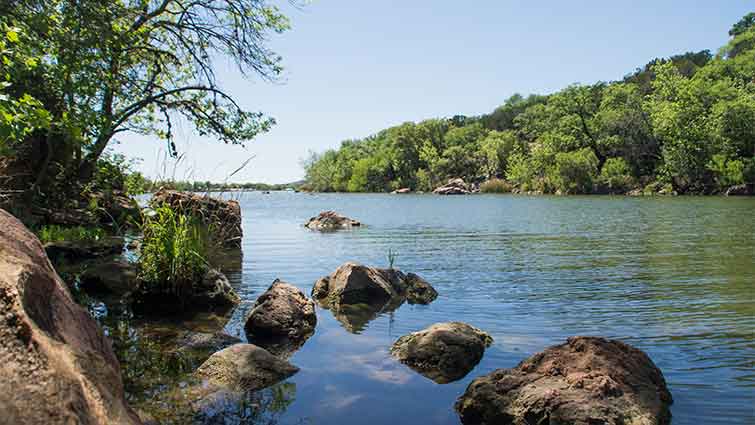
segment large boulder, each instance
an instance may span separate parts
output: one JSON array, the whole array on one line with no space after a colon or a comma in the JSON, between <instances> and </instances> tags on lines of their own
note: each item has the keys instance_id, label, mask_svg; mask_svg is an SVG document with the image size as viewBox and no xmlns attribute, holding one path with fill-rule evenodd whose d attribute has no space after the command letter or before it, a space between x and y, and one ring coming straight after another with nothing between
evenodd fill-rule
<instances>
[{"instance_id":1,"label":"large boulder","mask_svg":"<svg viewBox=\"0 0 755 425\"><path fill-rule=\"evenodd\" d=\"M5 211L0 210L0 310L3 318L0 322L0 417L0 423L20 425L31 424L139 424L139 419L126 404L119 365L107 338L85 309L76 304L46 257L42 244L20 222Z\"/></svg>"},{"instance_id":2,"label":"large boulder","mask_svg":"<svg viewBox=\"0 0 755 425\"><path fill-rule=\"evenodd\" d=\"M310 218L304 226L312 230L325 231L329 231L361 226L360 222L345 216L340 215L334 211L324 211L315 216Z\"/></svg>"},{"instance_id":3,"label":"large boulder","mask_svg":"<svg viewBox=\"0 0 755 425\"><path fill-rule=\"evenodd\" d=\"M455 178L449 180L446 184L439 187L434 190L433 193L443 195L451 195L468 194L472 193L473 189L460 178Z\"/></svg>"},{"instance_id":4,"label":"large boulder","mask_svg":"<svg viewBox=\"0 0 755 425\"><path fill-rule=\"evenodd\" d=\"M486 333L465 323L456 322L434 324L426 329L403 336L394 343L390 352L399 360L424 376L438 383L444 384L458 380L467 375L480 361L486 348L492 343L492 338Z\"/></svg>"},{"instance_id":5,"label":"large boulder","mask_svg":"<svg viewBox=\"0 0 755 425\"><path fill-rule=\"evenodd\" d=\"M669 408L672 398L661 372L644 352L618 341L594 337L572 337L564 344L551 347L527 359L513 369L499 369L488 375L475 379L455 404L463 424L564 424L587 425L595 424L618 425L665 425L670 423L671 417Z\"/></svg>"},{"instance_id":6,"label":"large boulder","mask_svg":"<svg viewBox=\"0 0 755 425\"><path fill-rule=\"evenodd\" d=\"M256 301L245 322L245 329L248 339L266 348L276 354L289 348L297 348L308 338L313 334L317 321L314 302L308 298L296 287L277 278L272 284Z\"/></svg>"},{"instance_id":7,"label":"large boulder","mask_svg":"<svg viewBox=\"0 0 755 425\"><path fill-rule=\"evenodd\" d=\"M238 202L234 200L224 200L194 193L182 192L161 189L154 194L150 202L154 207L165 203L172 209L183 214L193 216L204 225L212 229L211 237L222 246L238 248L241 244L243 234L242 229L241 210Z\"/></svg>"}]
</instances>

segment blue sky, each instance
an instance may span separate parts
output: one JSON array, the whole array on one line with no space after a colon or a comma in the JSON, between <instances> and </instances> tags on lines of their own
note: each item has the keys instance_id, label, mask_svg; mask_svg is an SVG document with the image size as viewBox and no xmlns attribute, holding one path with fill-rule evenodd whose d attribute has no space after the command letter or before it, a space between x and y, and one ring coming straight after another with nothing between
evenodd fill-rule
<instances>
[{"instance_id":1,"label":"blue sky","mask_svg":"<svg viewBox=\"0 0 755 425\"><path fill-rule=\"evenodd\" d=\"M319 152L339 145L342 140L367 136L389 126L404 122L459 114L476 115L491 111L513 93L550 93L572 83L616 80L654 58L703 49L715 50L726 43L729 27L754 8L750 0L692 1L533 1L484 0L464 2L445 0L360 1L350 0L314 0L302 8L293 8L286 1L278 4L290 18L293 29L270 39L270 46L284 58L285 74L281 83L272 84L259 80L241 78L232 67L221 64L220 83L248 109L262 111L278 120L275 128L242 147L230 146L193 134L189 125L181 125L176 134L176 145L184 157L179 163L165 159L165 143L153 138L129 134L122 136L115 150L142 160L137 168L149 176L166 176L181 179L222 181L245 160L254 155L249 165L229 180L233 181L279 183L294 181L304 177L300 162L310 150Z\"/></svg>"}]
</instances>

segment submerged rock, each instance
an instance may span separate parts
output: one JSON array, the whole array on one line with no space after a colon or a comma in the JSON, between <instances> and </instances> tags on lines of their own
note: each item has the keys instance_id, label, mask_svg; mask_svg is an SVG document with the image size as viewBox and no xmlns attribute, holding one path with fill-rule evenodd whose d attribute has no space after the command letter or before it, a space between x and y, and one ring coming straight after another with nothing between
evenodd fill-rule
<instances>
[{"instance_id":1,"label":"submerged rock","mask_svg":"<svg viewBox=\"0 0 755 425\"><path fill-rule=\"evenodd\" d=\"M449 180L446 184L435 189L432 193L443 195L449 195L468 194L472 193L472 188L464 182L464 180L460 178L455 178Z\"/></svg>"},{"instance_id":2,"label":"submerged rock","mask_svg":"<svg viewBox=\"0 0 755 425\"><path fill-rule=\"evenodd\" d=\"M309 219L305 226L310 229L324 231L335 230L360 226L362 224L358 221L341 215L333 211L325 211Z\"/></svg>"},{"instance_id":3,"label":"submerged rock","mask_svg":"<svg viewBox=\"0 0 755 425\"><path fill-rule=\"evenodd\" d=\"M213 333L207 332L187 332L176 340L177 352L216 352L235 344L243 342L240 339L222 332L217 332Z\"/></svg>"},{"instance_id":4,"label":"submerged rock","mask_svg":"<svg viewBox=\"0 0 755 425\"><path fill-rule=\"evenodd\" d=\"M51 266L38 239L17 220L5 211L0 210L0 311L3 318L0 322L0 408L0 422L14 425L39 424L139 424L139 419L126 403L120 369L109 340L85 309L76 304L63 283Z\"/></svg>"},{"instance_id":5,"label":"submerged rock","mask_svg":"<svg viewBox=\"0 0 755 425\"><path fill-rule=\"evenodd\" d=\"M290 353L301 346L305 340L313 334L317 321L314 302L308 298L296 287L277 279L272 284L256 301L245 322L245 330L248 338L276 354Z\"/></svg>"},{"instance_id":6,"label":"submerged rock","mask_svg":"<svg viewBox=\"0 0 755 425\"><path fill-rule=\"evenodd\" d=\"M161 189L154 194L150 202L152 206L167 204L172 209L183 214L193 216L203 224L212 230L211 236L213 240L226 247L240 247L243 234L242 229L241 210L238 202L234 200L224 200L194 193L182 192Z\"/></svg>"},{"instance_id":7,"label":"submerged rock","mask_svg":"<svg viewBox=\"0 0 755 425\"><path fill-rule=\"evenodd\" d=\"M460 379L467 375L480 361L486 348L492 343L492 338L486 333L465 323L458 322L436 323L424 330L401 337L394 343L391 349L391 354L399 360L424 376L438 383L449 383Z\"/></svg>"},{"instance_id":8,"label":"submerged rock","mask_svg":"<svg viewBox=\"0 0 755 425\"><path fill-rule=\"evenodd\" d=\"M103 294L110 294L120 296L124 295L136 289L138 285L138 269L137 265L122 258L115 257L103 261L99 261L88 265L84 271L80 274L80 285L82 289L90 293Z\"/></svg>"},{"instance_id":9,"label":"submerged rock","mask_svg":"<svg viewBox=\"0 0 755 425\"><path fill-rule=\"evenodd\" d=\"M455 404L463 424L519 424L534 423L590 425L595 424L618 425L665 425L670 423L672 398L661 372L644 352L618 341L594 337L572 337L564 344L551 347L527 359L513 369L499 369L488 375L475 379Z\"/></svg>"}]
</instances>

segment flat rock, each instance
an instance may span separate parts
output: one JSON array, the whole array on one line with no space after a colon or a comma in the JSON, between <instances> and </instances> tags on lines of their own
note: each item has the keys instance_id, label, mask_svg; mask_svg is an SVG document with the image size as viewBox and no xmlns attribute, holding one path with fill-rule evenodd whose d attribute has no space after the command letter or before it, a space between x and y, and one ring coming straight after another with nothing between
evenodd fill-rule
<instances>
[{"instance_id":1,"label":"flat rock","mask_svg":"<svg viewBox=\"0 0 755 425\"><path fill-rule=\"evenodd\" d=\"M168 292L147 282L139 282L137 289L132 294L132 307L135 313L153 316L168 315L189 312L208 312L227 313L240 303L240 298L232 287L224 274L215 269L209 269L201 280L194 283L191 291L183 294Z\"/></svg>"},{"instance_id":2,"label":"flat rock","mask_svg":"<svg viewBox=\"0 0 755 425\"><path fill-rule=\"evenodd\" d=\"M492 338L486 333L465 323L456 322L434 324L426 329L403 336L394 343L390 353L400 361L426 377L438 383L449 383L460 379L467 375L480 361L486 349L492 342Z\"/></svg>"},{"instance_id":3,"label":"flat rock","mask_svg":"<svg viewBox=\"0 0 755 425\"><path fill-rule=\"evenodd\" d=\"M334 211L323 211L316 216L309 219L307 223L304 226L312 230L327 231L356 227L361 226L360 222L351 218L339 214Z\"/></svg>"},{"instance_id":4,"label":"flat rock","mask_svg":"<svg viewBox=\"0 0 755 425\"><path fill-rule=\"evenodd\" d=\"M499 369L488 375L475 379L456 403L456 409L463 424L564 424L587 425L597 424L616 425L668 425L671 420L670 408L672 398L661 372L644 352L619 341L593 337L572 337L564 344L551 347L529 358L512 369Z\"/></svg>"},{"instance_id":5,"label":"flat rock","mask_svg":"<svg viewBox=\"0 0 755 425\"><path fill-rule=\"evenodd\" d=\"M124 251L124 240L120 237L108 237L94 241L61 241L49 242L44 245L44 250L52 262L75 262L106 257L119 254Z\"/></svg>"},{"instance_id":6,"label":"flat rock","mask_svg":"<svg viewBox=\"0 0 755 425\"><path fill-rule=\"evenodd\" d=\"M139 419L126 403L120 367L108 339L86 310L77 304L51 265L39 240L16 219L5 211L0 210L0 314L3 318L0 322L0 416L0 423L17 425L46 424L140 424Z\"/></svg>"},{"instance_id":7,"label":"flat rock","mask_svg":"<svg viewBox=\"0 0 755 425\"><path fill-rule=\"evenodd\" d=\"M455 178L449 180L446 184L439 187L433 190L433 194L448 195L453 195L468 194L472 193L472 189L469 185L465 183L463 179L459 178Z\"/></svg>"},{"instance_id":8,"label":"flat rock","mask_svg":"<svg viewBox=\"0 0 755 425\"><path fill-rule=\"evenodd\" d=\"M138 282L138 268L136 264L128 262L126 259L115 257L103 261L99 261L89 264L80 276L80 284L81 288L90 293L101 293L117 295L124 295L136 289Z\"/></svg>"},{"instance_id":9,"label":"flat rock","mask_svg":"<svg viewBox=\"0 0 755 425\"><path fill-rule=\"evenodd\" d=\"M299 369L288 362L273 355L266 350L253 344L235 344L214 354L198 368L194 375L203 381L202 387L235 391L255 391L270 386L295 374Z\"/></svg>"}]
</instances>

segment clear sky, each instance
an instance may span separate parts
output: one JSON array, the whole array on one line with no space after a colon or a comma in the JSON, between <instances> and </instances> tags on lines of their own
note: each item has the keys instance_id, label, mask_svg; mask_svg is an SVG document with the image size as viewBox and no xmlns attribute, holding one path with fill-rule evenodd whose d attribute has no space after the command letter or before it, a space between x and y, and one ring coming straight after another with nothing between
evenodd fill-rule
<instances>
[{"instance_id":1,"label":"clear sky","mask_svg":"<svg viewBox=\"0 0 755 425\"><path fill-rule=\"evenodd\" d=\"M293 29L270 39L270 46L284 58L285 74L282 83L272 84L259 80L244 80L228 65L219 72L221 84L247 108L264 112L278 120L276 127L242 147L227 145L193 134L189 125L177 130L176 145L184 157L177 165L165 159L165 143L153 138L124 134L115 150L142 161L138 168L148 176L172 176L178 179L224 181L231 172L254 154L249 165L229 180L233 181L277 183L291 182L304 177L300 162L310 150L319 152L339 145L342 140L367 136L391 125L459 114L474 115L490 112L512 94L550 93L572 83L616 80L654 58L703 49L715 51L726 42L730 26L755 7L750 0L640 0L630 1L395 0L314 0L302 8L294 8L285 1L278 4L290 18Z\"/></svg>"}]
</instances>

